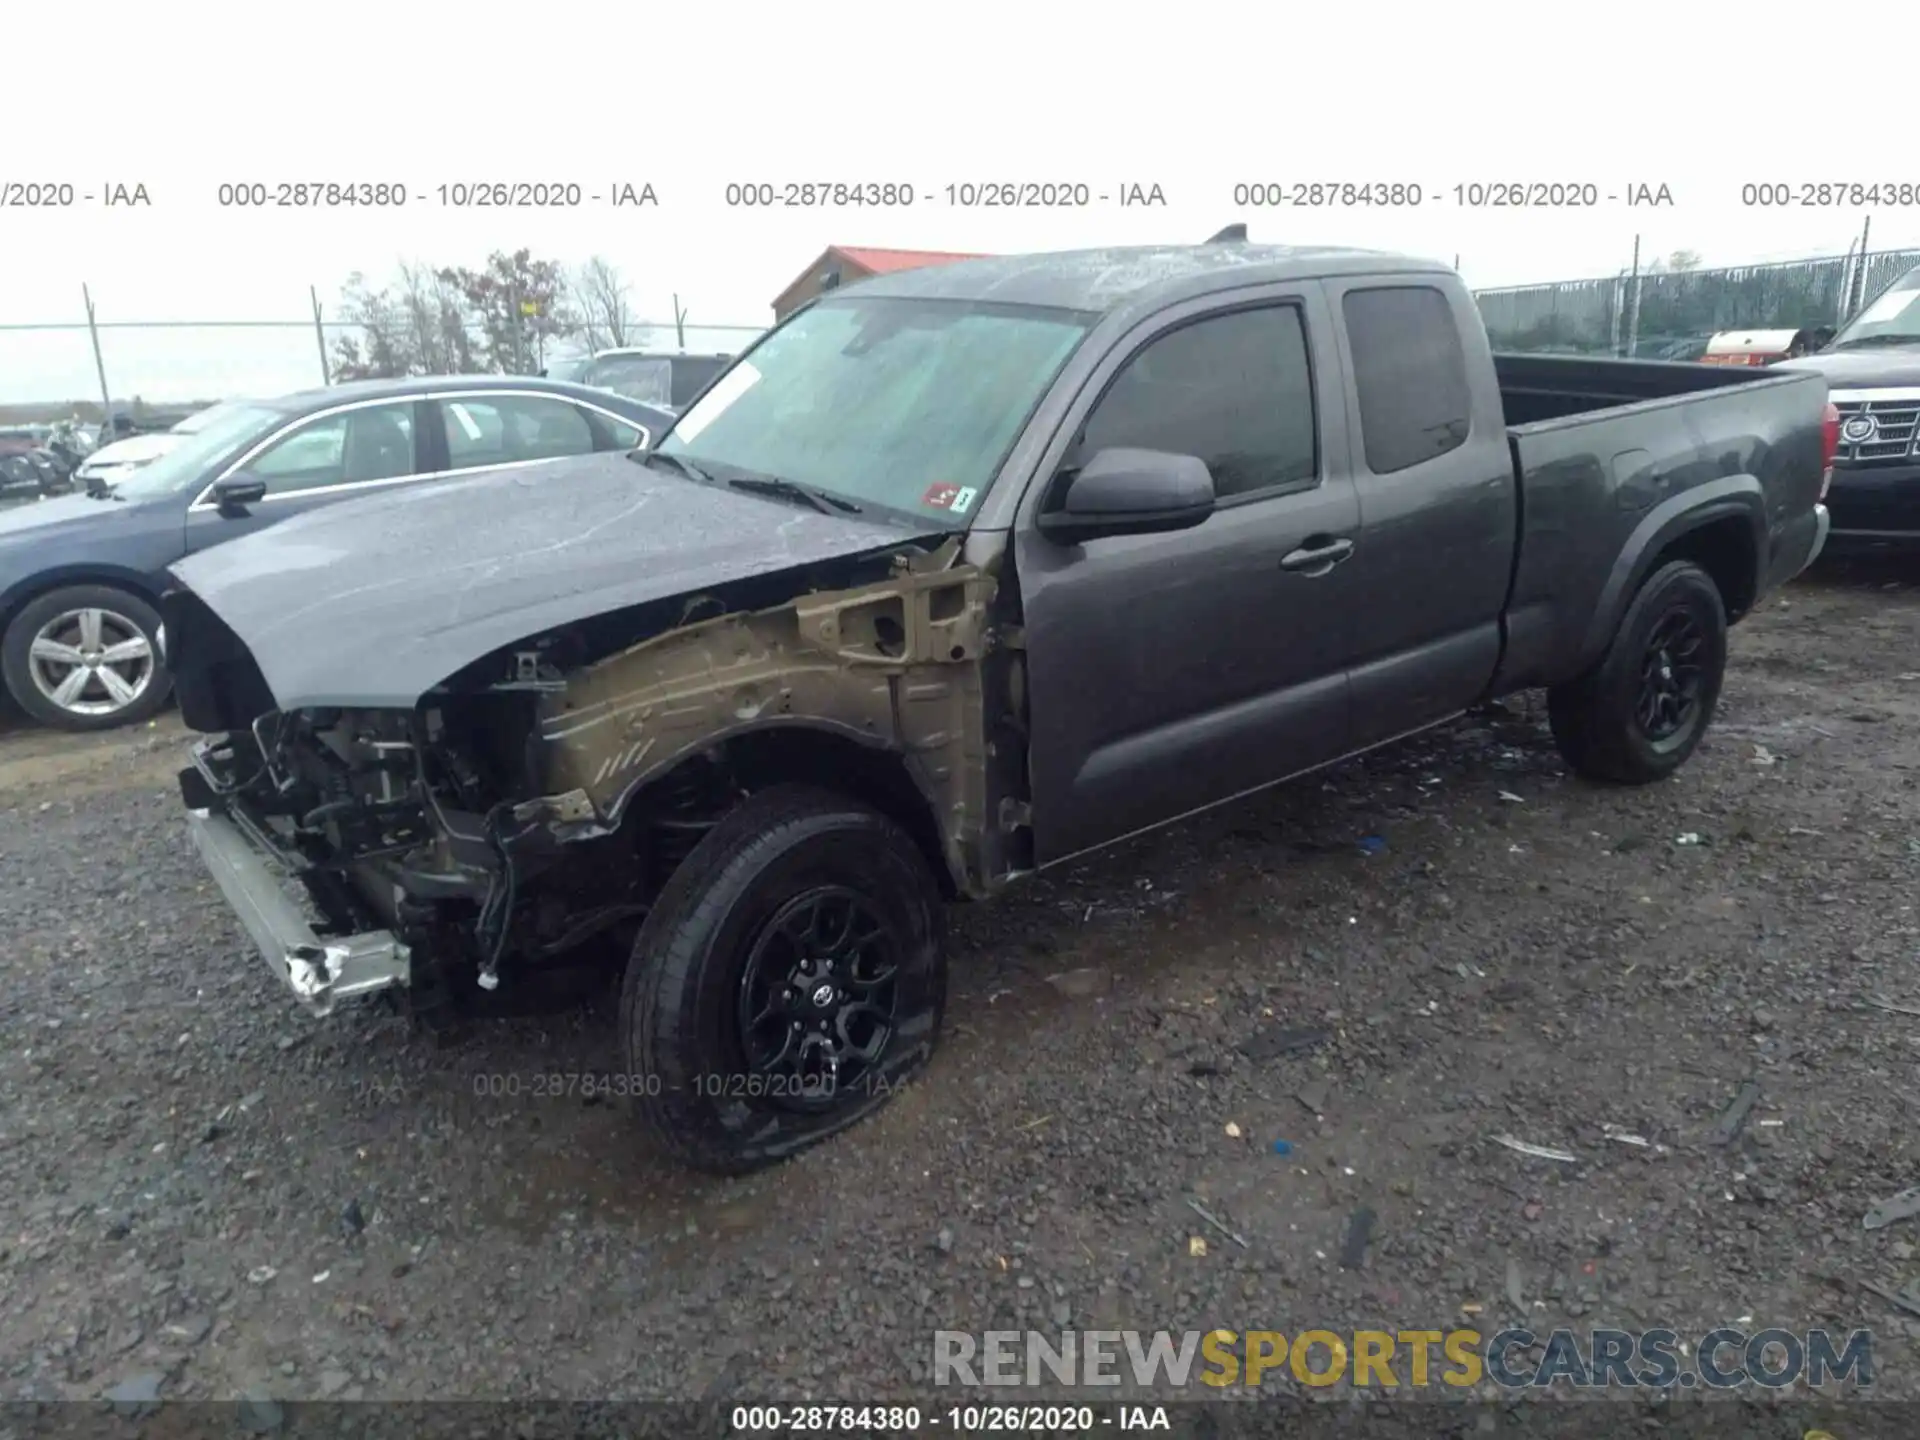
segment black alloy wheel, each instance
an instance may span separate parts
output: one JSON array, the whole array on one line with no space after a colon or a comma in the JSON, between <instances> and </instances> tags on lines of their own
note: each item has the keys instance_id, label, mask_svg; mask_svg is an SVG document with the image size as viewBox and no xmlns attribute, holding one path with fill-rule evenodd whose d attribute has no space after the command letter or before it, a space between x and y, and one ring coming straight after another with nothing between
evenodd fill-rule
<instances>
[{"instance_id":1,"label":"black alloy wheel","mask_svg":"<svg viewBox=\"0 0 1920 1440\"><path fill-rule=\"evenodd\" d=\"M1645 784L1673 774L1687 761L1707 731L1719 699L1727 656L1727 619L1720 591L1708 572L1690 561L1671 561L1649 576L1627 605L1607 649L1583 676L1548 690L1549 721L1559 750L1574 770L1588 779L1617 784Z\"/></svg>"},{"instance_id":2,"label":"black alloy wheel","mask_svg":"<svg viewBox=\"0 0 1920 1440\"><path fill-rule=\"evenodd\" d=\"M930 1060L943 1016L946 987L942 897L929 859L898 823L858 801L817 787L787 784L754 793L723 817L675 870L640 928L623 988L621 1025L628 1058L627 1086L650 1129L683 1163L717 1174L740 1174L776 1162L849 1127L896 1097Z\"/></svg>"}]
</instances>

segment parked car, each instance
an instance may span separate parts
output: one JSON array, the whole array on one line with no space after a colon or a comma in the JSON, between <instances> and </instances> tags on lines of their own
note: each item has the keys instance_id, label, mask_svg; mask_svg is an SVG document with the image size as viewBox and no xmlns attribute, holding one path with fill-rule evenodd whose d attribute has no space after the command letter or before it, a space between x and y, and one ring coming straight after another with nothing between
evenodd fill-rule
<instances>
[{"instance_id":1,"label":"parked car","mask_svg":"<svg viewBox=\"0 0 1920 1440\"><path fill-rule=\"evenodd\" d=\"M552 361L540 373L544 377L556 380L577 383L583 382L593 363L593 356L589 354L578 354Z\"/></svg>"},{"instance_id":2,"label":"parked car","mask_svg":"<svg viewBox=\"0 0 1920 1440\"><path fill-rule=\"evenodd\" d=\"M562 457L640 446L672 419L660 410L593 390L530 378L437 377L356 384L222 406L159 455L106 487L0 512L0 675L20 708L42 723L69 730L100 729L144 719L164 704L170 687L155 608L170 562L347 496L504 467L515 485L537 464L544 478ZM458 519L439 545L460 540Z\"/></svg>"},{"instance_id":3,"label":"parked car","mask_svg":"<svg viewBox=\"0 0 1920 1440\"><path fill-rule=\"evenodd\" d=\"M76 431L69 422L48 426L21 427L0 434L0 499L41 498L65 493L72 489L74 470L85 454Z\"/></svg>"},{"instance_id":4,"label":"parked car","mask_svg":"<svg viewBox=\"0 0 1920 1440\"><path fill-rule=\"evenodd\" d=\"M51 434L53 427L43 424L17 425L0 428L0 455L23 454L44 445Z\"/></svg>"},{"instance_id":5,"label":"parked car","mask_svg":"<svg viewBox=\"0 0 1920 1440\"><path fill-rule=\"evenodd\" d=\"M677 411L685 407L731 363L731 356L666 353L638 348L618 348L597 351L580 376L581 383L619 393L632 399Z\"/></svg>"},{"instance_id":6,"label":"parked car","mask_svg":"<svg viewBox=\"0 0 1920 1440\"><path fill-rule=\"evenodd\" d=\"M1828 326L1814 326L1795 329L1761 330L1736 330L1720 332L1710 337L1704 349L1697 358L1704 363L1734 365L1769 365L1815 353L1832 340L1835 332Z\"/></svg>"},{"instance_id":7,"label":"parked car","mask_svg":"<svg viewBox=\"0 0 1920 1440\"><path fill-rule=\"evenodd\" d=\"M101 446L83 460L78 468L78 479L89 489L112 484L178 446L184 438L218 422L231 407L251 402L231 401L207 407L187 416L165 430L132 433Z\"/></svg>"},{"instance_id":8,"label":"parked car","mask_svg":"<svg viewBox=\"0 0 1920 1440\"><path fill-rule=\"evenodd\" d=\"M509 476L342 505L177 564L164 611L186 722L206 735L179 780L196 844L266 960L312 1010L385 989L423 1013L531 980L602 938L628 936L622 1087L678 1155L717 1172L763 1166L843 1128L897 1092L931 1054L943 1013L942 897L988 898L1031 873L1446 720L1488 697L1546 686L1554 736L1578 773L1629 785L1672 775L1701 741L1720 694L1729 626L1810 561L1826 532L1819 497L1834 431L1818 376L1628 361L1492 356L1473 297L1452 270L1395 255L1230 244L981 259L874 278L803 307L745 354L645 455L568 460L565 486L525 487ZM316 932L280 887L297 874L327 924Z\"/></svg>"},{"instance_id":9,"label":"parked car","mask_svg":"<svg viewBox=\"0 0 1920 1440\"><path fill-rule=\"evenodd\" d=\"M0 500L36 498L58 491L49 488L48 479L42 468L34 463L31 450L0 451Z\"/></svg>"},{"instance_id":10,"label":"parked car","mask_svg":"<svg viewBox=\"0 0 1920 1440\"><path fill-rule=\"evenodd\" d=\"M1836 333L1830 343L1817 353L1779 363L1774 370L1813 372L1825 377L1840 418L1840 440L1829 503L1833 514L1833 547L1836 552L1920 547L1920 266L1905 273Z\"/></svg>"}]
</instances>

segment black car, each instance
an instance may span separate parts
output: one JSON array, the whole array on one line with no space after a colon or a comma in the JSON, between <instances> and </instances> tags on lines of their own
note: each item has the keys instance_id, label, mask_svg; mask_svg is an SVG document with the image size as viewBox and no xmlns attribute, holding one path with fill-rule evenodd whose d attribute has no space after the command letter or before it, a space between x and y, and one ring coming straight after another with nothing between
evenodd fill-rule
<instances>
[{"instance_id":1,"label":"black car","mask_svg":"<svg viewBox=\"0 0 1920 1440\"><path fill-rule=\"evenodd\" d=\"M348 496L507 467L534 467L569 456L640 448L673 422L664 410L603 391L535 378L495 376L368 381L238 404L173 449L98 494L74 494L0 511L0 671L16 704L37 720L69 731L102 729L143 719L159 709L170 691L156 602L166 583L166 567L192 553Z\"/></svg>"},{"instance_id":2,"label":"black car","mask_svg":"<svg viewBox=\"0 0 1920 1440\"><path fill-rule=\"evenodd\" d=\"M1782 362L1775 369L1817 371L1826 377L1839 424L1838 445L1827 502L1831 516L1830 551L1920 547L1920 266L1901 276L1837 333L1831 343L1815 354Z\"/></svg>"}]
</instances>

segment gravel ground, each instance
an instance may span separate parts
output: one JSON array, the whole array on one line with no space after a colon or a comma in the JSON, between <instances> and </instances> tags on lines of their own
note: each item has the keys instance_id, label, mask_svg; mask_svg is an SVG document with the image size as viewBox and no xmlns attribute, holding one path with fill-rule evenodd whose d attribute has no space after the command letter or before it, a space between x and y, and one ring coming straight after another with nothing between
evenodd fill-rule
<instances>
[{"instance_id":1,"label":"gravel ground","mask_svg":"<svg viewBox=\"0 0 1920 1440\"><path fill-rule=\"evenodd\" d=\"M949 1037L927 1080L859 1130L768 1175L720 1183L663 1168L618 1105L547 1093L541 1077L615 1068L611 1006L496 1024L434 1042L370 1006L315 1024L291 1007L199 871L170 788L178 726L81 741L16 731L0 739L0 914L8 982L0 1001L0 1379L8 1398L91 1398L134 1376L178 1397L844 1397L922 1395L936 1329L1529 1325L1872 1327L1881 1394L1914 1398L1919 1327L1861 1286L1920 1278L1920 1220L1865 1232L1866 1208L1914 1181L1910 1088L1920 1031L1913 880L1920 871L1920 576L1882 566L1817 576L1740 628L1720 724L1680 778L1642 792L1602 792L1564 775L1536 703L1481 717L1131 847L992 906L957 913ZM1761 1094L1732 1143L1714 1144L1715 1123L1750 1078ZM1378 1215L1362 1265L1339 1263L1352 1212ZM1512 1154L1496 1135L1574 1151L1572 1164ZM1195 1197L1244 1247L1195 1214Z\"/></svg>"}]
</instances>

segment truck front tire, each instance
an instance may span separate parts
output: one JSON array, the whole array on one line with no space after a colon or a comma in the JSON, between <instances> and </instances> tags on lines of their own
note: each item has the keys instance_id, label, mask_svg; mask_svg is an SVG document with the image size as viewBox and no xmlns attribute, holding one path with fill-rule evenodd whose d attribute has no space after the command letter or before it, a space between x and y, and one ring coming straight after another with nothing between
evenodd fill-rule
<instances>
[{"instance_id":1,"label":"truck front tire","mask_svg":"<svg viewBox=\"0 0 1920 1440\"><path fill-rule=\"evenodd\" d=\"M1628 606L1609 647L1595 667L1575 681L1548 690L1549 720L1559 751L1576 772L1589 779L1616 784L1641 785L1673 775L1693 753L1711 721L1722 688L1727 652L1727 622L1723 600L1710 575L1693 563L1676 560L1661 567L1645 581Z\"/></svg>"},{"instance_id":2,"label":"truck front tire","mask_svg":"<svg viewBox=\"0 0 1920 1440\"><path fill-rule=\"evenodd\" d=\"M674 872L638 935L623 987L621 1014L631 1090L649 1127L681 1162L715 1174L741 1174L773 1163L850 1126L883 1105L923 1068L933 1051L944 1009L946 980L941 897L929 867L913 840L892 820L857 802L817 788L787 785L755 793L723 818Z\"/></svg>"}]
</instances>

